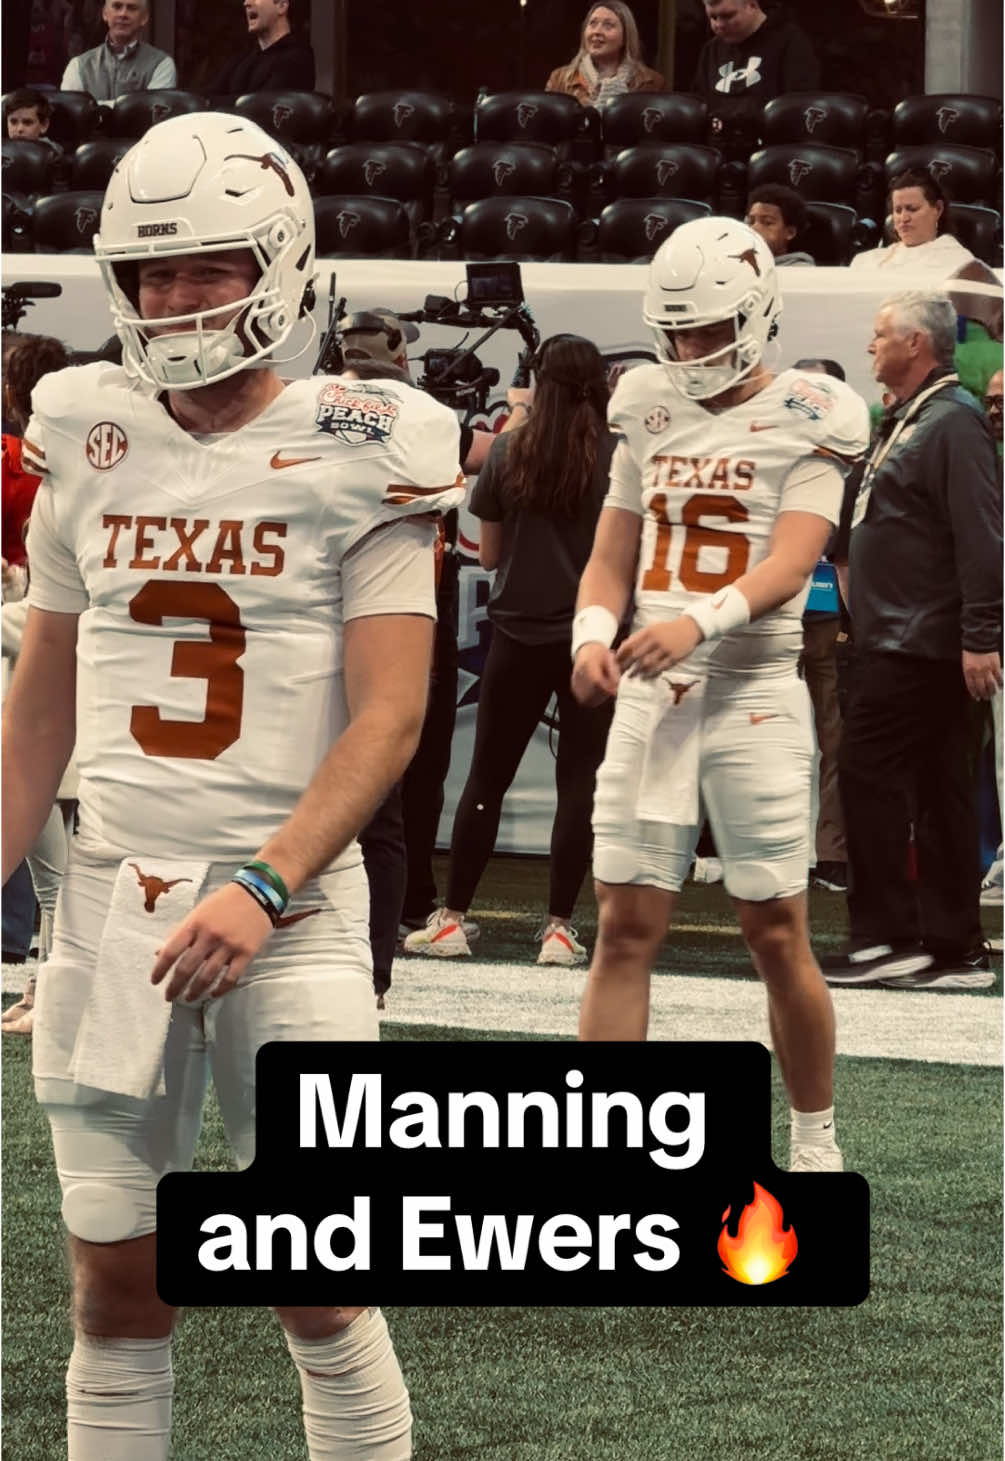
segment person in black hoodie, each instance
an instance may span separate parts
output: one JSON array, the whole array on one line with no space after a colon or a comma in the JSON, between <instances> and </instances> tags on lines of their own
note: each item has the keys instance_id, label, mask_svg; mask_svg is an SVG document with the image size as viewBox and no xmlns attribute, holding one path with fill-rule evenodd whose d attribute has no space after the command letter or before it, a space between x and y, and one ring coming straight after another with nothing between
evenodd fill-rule
<instances>
[{"instance_id":1,"label":"person in black hoodie","mask_svg":"<svg viewBox=\"0 0 1005 1461\"><path fill-rule=\"evenodd\" d=\"M707 99L712 115L726 122L742 114L757 114L767 101L786 92L813 89L819 85L819 64L808 36L794 23L778 10L765 15L758 0L704 0L704 8L713 34L701 50L691 90Z\"/></svg>"},{"instance_id":2,"label":"person in black hoodie","mask_svg":"<svg viewBox=\"0 0 1005 1461\"><path fill-rule=\"evenodd\" d=\"M215 79L210 89L214 95L239 95L262 91L281 90L312 91L315 83L315 62L312 48L291 26L291 11L293 0L245 0L244 7L249 33L256 43L253 51L228 64Z\"/></svg>"}]
</instances>

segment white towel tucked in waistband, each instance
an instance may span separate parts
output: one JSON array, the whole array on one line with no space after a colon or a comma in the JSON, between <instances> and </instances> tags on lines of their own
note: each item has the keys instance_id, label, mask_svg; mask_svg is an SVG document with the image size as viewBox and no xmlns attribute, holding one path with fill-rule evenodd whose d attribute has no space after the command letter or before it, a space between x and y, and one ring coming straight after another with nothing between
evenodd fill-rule
<instances>
[{"instance_id":1,"label":"white towel tucked in waistband","mask_svg":"<svg viewBox=\"0 0 1005 1461\"><path fill-rule=\"evenodd\" d=\"M636 807L636 815L642 820L686 826L696 825L699 812L699 766L703 700L706 681L689 674L676 675L671 672L660 676L654 687L654 701Z\"/></svg>"},{"instance_id":2,"label":"white towel tucked in waistband","mask_svg":"<svg viewBox=\"0 0 1005 1461\"><path fill-rule=\"evenodd\" d=\"M173 1004L164 998L164 985L152 986L149 977L157 951L173 927L190 912L199 897L210 864L172 860L147 855L125 860L120 864L100 942L94 978L73 1051L70 1073L76 1083L143 1100L164 1093L163 1056Z\"/></svg>"}]
</instances>

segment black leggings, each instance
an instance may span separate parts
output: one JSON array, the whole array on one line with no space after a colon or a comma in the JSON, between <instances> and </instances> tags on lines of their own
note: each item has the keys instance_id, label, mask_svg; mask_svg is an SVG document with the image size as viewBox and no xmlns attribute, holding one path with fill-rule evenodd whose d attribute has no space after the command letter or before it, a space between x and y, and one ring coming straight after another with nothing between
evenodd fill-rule
<instances>
[{"instance_id":1,"label":"black leggings","mask_svg":"<svg viewBox=\"0 0 1005 1461\"><path fill-rule=\"evenodd\" d=\"M446 907L466 912L495 844L503 799L553 692L558 700L560 730L556 766L557 804L551 839L549 912L555 917L570 918L592 854L591 818L596 772L602 760L614 702L592 709L580 706L571 693L570 640L544 645L529 645L516 641L495 627L481 680L472 763L454 820Z\"/></svg>"}]
</instances>

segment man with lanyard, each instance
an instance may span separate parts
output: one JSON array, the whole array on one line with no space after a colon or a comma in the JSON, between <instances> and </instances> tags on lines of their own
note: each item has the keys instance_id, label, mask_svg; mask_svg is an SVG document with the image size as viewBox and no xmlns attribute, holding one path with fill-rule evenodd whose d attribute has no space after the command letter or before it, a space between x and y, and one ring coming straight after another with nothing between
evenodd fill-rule
<instances>
[{"instance_id":1,"label":"man with lanyard","mask_svg":"<svg viewBox=\"0 0 1005 1461\"><path fill-rule=\"evenodd\" d=\"M979 867L974 791L968 763L968 699L989 700L1002 683L1000 651L1002 624L1002 494L992 439L986 422L952 370L957 314L945 294L910 290L882 304L869 348L875 377L893 396L850 514L850 537L836 551L848 561L849 604L856 648L856 676L842 743L840 778L849 863L850 950L820 962L829 984L961 989L988 987L994 980L983 943L978 906ZM908 851L913 823L918 882L911 880Z\"/></svg>"}]
</instances>

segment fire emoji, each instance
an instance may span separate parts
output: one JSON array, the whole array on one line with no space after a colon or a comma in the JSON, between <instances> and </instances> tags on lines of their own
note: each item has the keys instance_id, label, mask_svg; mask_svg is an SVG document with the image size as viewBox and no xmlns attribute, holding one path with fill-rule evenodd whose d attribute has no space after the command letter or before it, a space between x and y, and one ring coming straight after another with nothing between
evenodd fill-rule
<instances>
[{"instance_id":1,"label":"fire emoji","mask_svg":"<svg viewBox=\"0 0 1005 1461\"><path fill-rule=\"evenodd\" d=\"M785 1226L783 1209L775 1197L754 1181L754 1200L744 1207L740 1215L736 1235L732 1237L726 1225L731 1209L727 1208L722 1218L723 1228L718 1241L718 1253L725 1266L724 1271L739 1282L752 1285L770 1283L785 1275L799 1250L795 1230Z\"/></svg>"}]
</instances>

